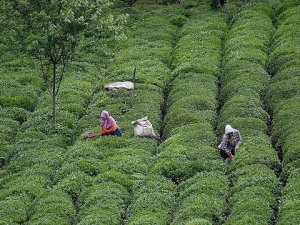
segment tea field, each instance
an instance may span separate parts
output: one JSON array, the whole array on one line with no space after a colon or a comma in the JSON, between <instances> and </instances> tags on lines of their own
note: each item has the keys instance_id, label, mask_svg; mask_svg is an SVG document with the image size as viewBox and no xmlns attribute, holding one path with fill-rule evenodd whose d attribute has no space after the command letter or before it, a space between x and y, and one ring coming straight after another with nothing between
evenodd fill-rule
<instances>
[{"instance_id":1,"label":"tea field","mask_svg":"<svg viewBox=\"0 0 300 225\"><path fill-rule=\"evenodd\" d=\"M117 1L113 10L115 14L128 14L125 30L126 36L117 41L101 40L92 42L87 38L79 48L79 55L71 65L61 85L57 105L57 123L51 121L51 99L43 81L34 68L34 61L5 43L10 36L9 32L2 32L0 36L0 155L1 159L0 178L0 225L215 225L300 225L300 27L300 0L228 0L224 9L215 9L209 0L185 0L180 4L163 4L149 0L138 0L129 8L124 1ZM243 143L232 163L224 163L217 148L227 123L241 131ZM123 132L123 137L105 136L87 140L82 138L87 131L98 132L100 112L105 109L110 112L116 119ZM131 121L146 116L152 122L157 138L134 138ZM103 86L111 82L131 80L136 68L135 90L106 91ZM85 48L85 44L92 45L91 49Z\"/></svg>"}]
</instances>

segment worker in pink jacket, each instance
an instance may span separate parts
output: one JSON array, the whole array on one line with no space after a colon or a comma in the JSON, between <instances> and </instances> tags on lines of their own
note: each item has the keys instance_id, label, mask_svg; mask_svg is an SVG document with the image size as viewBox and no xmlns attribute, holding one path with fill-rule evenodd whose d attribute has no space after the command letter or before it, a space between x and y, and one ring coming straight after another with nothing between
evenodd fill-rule
<instances>
[{"instance_id":1,"label":"worker in pink jacket","mask_svg":"<svg viewBox=\"0 0 300 225\"><path fill-rule=\"evenodd\" d=\"M122 136L122 134L121 130L118 126L115 120L107 111L103 110L101 113L100 124L100 130L99 132L101 136L107 135Z\"/></svg>"}]
</instances>

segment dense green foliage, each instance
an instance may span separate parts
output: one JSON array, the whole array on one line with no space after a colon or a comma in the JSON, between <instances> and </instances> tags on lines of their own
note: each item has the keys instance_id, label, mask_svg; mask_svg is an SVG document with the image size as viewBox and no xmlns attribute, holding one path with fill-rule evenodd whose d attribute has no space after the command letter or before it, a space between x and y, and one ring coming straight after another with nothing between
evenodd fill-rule
<instances>
[{"instance_id":1,"label":"dense green foliage","mask_svg":"<svg viewBox=\"0 0 300 225\"><path fill-rule=\"evenodd\" d=\"M299 126L299 25L299 3L294 0L283 1L230 0L221 11L212 8L210 0L187 0L180 4L172 4L168 1L137 0L131 8L123 1L116 1L116 7L109 11L116 16L125 13L129 14L125 37L116 42L104 39L96 41L85 35L76 50L78 54L62 82L58 100L57 124L51 122L51 102L42 79L37 76L31 59L23 56L11 42L9 30L4 29L0 37L0 85L0 126L1 130L0 147L0 224L69 224L92 225L96 224L161 225L210 225L215 224L242 225L247 224L262 225L275 224L286 225L299 223ZM234 160L229 163L223 162L216 147L227 123L241 131L243 143ZM107 136L90 139L81 138L88 131L99 132L99 113L104 109L110 112L117 121L123 133L122 137ZM131 121L148 116L153 126L156 137L151 139L134 137ZM135 90L104 90L104 85L112 82L134 80ZM0 13L0 27L5 23Z\"/></svg>"},{"instance_id":2,"label":"dense green foliage","mask_svg":"<svg viewBox=\"0 0 300 225\"><path fill-rule=\"evenodd\" d=\"M276 204L275 199L279 187L277 178L273 169L279 170L279 163L276 153L272 147L270 138L267 136L270 117L268 113L264 110L262 98L265 94L270 77L266 71L268 64L268 50L274 29L272 23L271 14L272 10L269 4L261 3L250 3L242 10L235 14L232 19L232 26L226 38L224 49L224 70L222 78L222 86L220 94L220 100L223 105L220 112L220 118L218 126L220 134L226 124L231 124L240 131L244 142L242 146L237 153L237 159L230 165L232 186L230 191L231 195L229 199L230 213L225 223L229 225L248 224L269 224L273 216L273 208Z\"/></svg>"},{"instance_id":3,"label":"dense green foliage","mask_svg":"<svg viewBox=\"0 0 300 225\"><path fill-rule=\"evenodd\" d=\"M120 29L117 24L122 23L122 15L115 19L109 11L114 2L106 0L98 1L66 1L62 0L50 1L17 1L3 1L5 14L3 20L8 30L12 30L11 34L15 39L14 41L18 43L21 51L25 51L29 56L34 58L40 73L51 97L52 115L53 122L56 122L56 103L62 82L65 76L65 72L76 55L78 47L87 36L91 40L101 40L106 37L114 36L120 35Z\"/></svg>"},{"instance_id":4,"label":"dense green foliage","mask_svg":"<svg viewBox=\"0 0 300 225\"><path fill-rule=\"evenodd\" d=\"M299 4L294 1L286 1L278 6L276 9L277 16L276 21L278 28L274 35L274 41L271 47L271 55L270 59L273 70L274 76L270 83L266 98L267 104L273 113L273 123L271 136L274 143L281 152L283 160L283 172L281 175L282 180L286 182L286 186L282 191L282 203L280 207L277 223L281 225L295 224L299 223L299 218L296 216L299 212L299 196L295 192L299 186L299 176L297 175L299 167L299 133L300 129L299 108L299 52L300 46L297 41L300 36L298 31L300 27L299 20Z\"/></svg>"}]
</instances>

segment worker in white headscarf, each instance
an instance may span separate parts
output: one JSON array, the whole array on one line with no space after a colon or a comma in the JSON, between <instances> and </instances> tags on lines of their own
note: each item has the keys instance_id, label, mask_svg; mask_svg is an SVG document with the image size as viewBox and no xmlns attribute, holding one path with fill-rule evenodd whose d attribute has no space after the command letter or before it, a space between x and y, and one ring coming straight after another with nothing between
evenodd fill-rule
<instances>
[{"instance_id":1,"label":"worker in white headscarf","mask_svg":"<svg viewBox=\"0 0 300 225\"><path fill-rule=\"evenodd\" d=\"M241 136L239 131L238 130L233 128L229 125L226 125L225 128L225 133L223 136L222 141L218 147L219 150L220 148L220 154L225 161L231 161L234 157L237 150L240 146L242 142Z\"/></svg>"}]
</instances>

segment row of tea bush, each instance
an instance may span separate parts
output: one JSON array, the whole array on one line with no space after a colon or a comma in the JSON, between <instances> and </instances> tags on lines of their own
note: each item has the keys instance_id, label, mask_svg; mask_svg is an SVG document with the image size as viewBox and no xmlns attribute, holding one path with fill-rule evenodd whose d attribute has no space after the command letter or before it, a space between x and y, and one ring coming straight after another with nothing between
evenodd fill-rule
<instances>
[{"instance_id":1,"label":"row of tea bush","mask_svg":"<svg viewBox=\"0 0 300 225\"><path fill-rule=\"evenodd\" d=\"M274 29L271 18L272 14L272 7L266 3L255 1L251 1L232 16L230 21L231 27L227 34L224 44L223 73L221 79L220 101L221 107L218 126L219 134L223 133L224 125L229 124L240 131L243 141L241 148L237 151L235 160L228 165L231 185L228 203L228 216L224 224L232 225L243 224L269 224L273 220L274 212L273 208L277 205L276 199L279 188L279 182L275 172L279 169L279 161L275 149L272 147L271 140L268 134L269 130L270 116L264 109L263 100L270 77L267 71L268 63L269 48Z\"/></svg>"},{"instance_id":2,"label":"row of tea bush","mask_svg":"<svg viewBox=\"0 0 300 225\"><path fill-rule=\"evenodd\" d=\"M131 121L147 116L152 123L158 139L160 138L161 112L164 103L163 88L167 79L171 75L168 66L169 54L172 50L172 39L176 30L173 20L166 17L166 13L170 8L147 5L147 10L142 4L130 9L127 38L116 46L117 52L115 58L108 67L106 76L98 81L98 88L92 98L86 114L78 123L82 130L98 132L100 115L101 110L106 110L111 113L124 133L122 137L101 137L90 140L84 140L78 139L74 145L70 147L64 156L64 162L55 175L55 184L54 189L63 190L72 198L78 213L74 217L77 224L119 224L128 219L128 224L141 224L145 222L144 216L151 217L151 212L144 213L146 204L149 210L153 203L152 210L158 210L153 202L147 202L147 191L152 192L153 182L158 183L165 182L166 188L163 184L161 189L169 188L173 185L162 178L149 176L149 167L153 161L153 157L156 153L158 140L133 137L133 127ZM133 71L136 66L136 77L134 90L129 91L125 90L109 91L104 90L104 85L111 82L131 80ZM148 184L150 189L146 188Z\"/></svg>"},{"instance_id":3,"label":"row of tea bush","mask_svg":"<svg viewBox=\"0 0 300 225\"><path fill-rule=\"evenodd\" d=\"M209 3L203 3L190 11L190 17L179 33L179 40L175 48L174 54L172 80L168 86L167 110L164 119L164 141L159 147L159 153L150 171L172 180L177 185L176 192L175 206L169 223L173 225L186 224L210 224L217 223L223 220L223 214L226 208L225 197L228 193L229 181L224 172L224 165L215 147L217 143L217 138L214 131L217 121L217 110L218 78L220 71L222 52L222 40L227 29L226 18L222 13L212 11Z\"/></svg>"},{"instance_id":4,"label":"row of tea bush","mask_svg":"<svg viewBox=\"0 0 300 225\"><path fill-rule=\"evenodd\" d=\"M299 159L300 115L300 94L299 90L300 86L299 78L300 70L300 46L299 42L300 34L299 30L300 26L300 3L296 1L292 1L288 0L280 3L275 7L276 17L275 22L277 29L274 35L271 47L270 63L273 74L272 80L271 80L266 98L269 108L273 115L272 133L271 134L272 140L281 153L282 157L283 168L281 178L285 186L282 190L282 194L279 207L279 212L277 220L278 225L298 224L300 220L298 216L300 203L299 192L300 183L299 174L300 163Z\"/></svg>"},{"instance_id":5,"label":"row of tea bush","mask_svg":"<svg viewBox=\"0 0 300 225\"><path fill-rule=\"evenodd\" d=\"M73 202L68 196L60 192L48 196L49 187L53 186L53 179L55 172L61 165L63 161L63 156L66 151L66 147L74 142L78 133L77 121L82 117L96 88L96 84L99 74L88 54L88 56L76 60L63 81L58 98L57 109L57 123L53 124L51 120L51 99L47 92L40 92L33 112L30 112L17 131L14 145L10 147L8 152L9 160L1 171L1 193L0 197L1 205L0 213L2 222L19 223L27 221L31 224L38 224L45 219L46 214L52 222L54 216L49 216L49 210L56 204L51 205L52 199L57 199L62 195L66 202ZM34 87L31 83L42 83L34 74L24 80L24 85L28 84ZM40 205L44 197L46 198L43 206L46 208L43 215ZM62 222L58 222L62 219L59 215L57 218L58 224L65 224ZM8 71L6 74L15 75ZM37 93L37 91L32 91L29 93ZM38 207L31 207L34 205L39 205Z\"/></svg>"}]
</instances>

